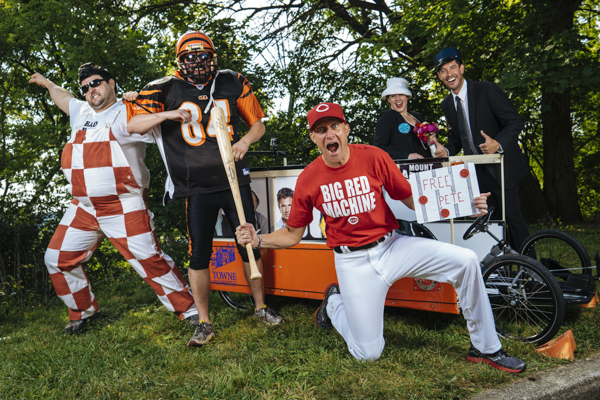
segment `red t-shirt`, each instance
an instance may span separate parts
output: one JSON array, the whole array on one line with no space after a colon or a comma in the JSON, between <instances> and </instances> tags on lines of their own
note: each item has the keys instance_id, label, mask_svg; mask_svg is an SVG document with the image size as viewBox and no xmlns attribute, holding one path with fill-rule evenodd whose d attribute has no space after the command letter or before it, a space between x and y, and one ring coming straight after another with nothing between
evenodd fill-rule
<instances>
[{"instance_id":1,"label":"red t-shirt","mask_svg":"<svg viewBox=\"0 0 600 400\"><path fill-rule=\"evenodd\" d=\"M382 150L372 146L350 144L350 157L348 162L340 168L327 167L320 156L305 168L298 178L290 214L287 224L291 227L298 228L308 225L312 220L312 208L316 208L324 214L326 225L327 245L331 248L343 245L353 247L361 246L374 241L390 231L399 227L395 216L384 200L382 193L382 185L393 200L403 200L411 196L412 192L409 184L389 155Z\"/></svg>"}]
</instances>

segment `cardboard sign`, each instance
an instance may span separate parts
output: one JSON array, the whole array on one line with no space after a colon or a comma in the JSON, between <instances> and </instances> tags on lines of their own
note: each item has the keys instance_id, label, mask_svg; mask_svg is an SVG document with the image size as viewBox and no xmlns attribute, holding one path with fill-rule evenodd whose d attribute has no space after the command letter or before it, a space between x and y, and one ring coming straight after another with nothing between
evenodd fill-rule
<instances>
[{"instance_id":1,"label":"cardboard sign","mask_svg":"<svg viewBox=\"0 0 600 400\"><path fill-rule=\"evenodd\" d=\"M443 162L447 162L448 158L440 158L438 159L421 159L399 160L395 160L395 162L406 179L410 181L410 175L417 172L427 171L432 169L443 168ZM412 209L408 208L402 201L392 199L384 189L384 197L385 201L392 211L397 219L408 221L417 221L416 212Z\"/></svg>"},{"instance_id":2,"label":"cardboard sign","mask_svg":"<svg viewBox=\"0 0 600 400\"><path fill-rule=\"evenodd\" d=\"M418 223L425 223L473 215L478 213L477 209L472 205L473 199L480 195L475 168L474 164L469 163L460 165L420 172L410 173L410 180Z\"/></svg>"}]
</instances>

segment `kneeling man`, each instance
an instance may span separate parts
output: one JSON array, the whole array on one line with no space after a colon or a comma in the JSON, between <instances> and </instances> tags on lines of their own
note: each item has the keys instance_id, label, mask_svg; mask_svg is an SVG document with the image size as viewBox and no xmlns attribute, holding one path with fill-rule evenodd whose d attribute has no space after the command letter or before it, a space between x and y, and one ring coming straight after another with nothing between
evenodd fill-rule
<instances>
[{"instance_id":1,"label":"kneeling man","mask_svg":"<svg viewBox=\"0 0 600 400\"><path fill-rule=\"evenodd\" d=\"M399 279L407 277L433 280L452 284L457 293L471 338L471 345L467 355L469 361L488 364L500 370L515 373L523 371L527 365L522 361L510 356L503 350L497 335L492 311L476 254L471 250L445 243L422 238L399 235L395 230L399 227L396 218L384 200L382 188L394 199L403 201L409 208L414 209L410 185L387 153L375 147L348 143L350 127L345 120L341 106L333 103L320 103L307 114L311 139L319 148L321 155L303 170L298 179L290 215L286 226L268 235L258 235L251 224L246 223L237 228L236 235L240 244L251 243L254 248L287 248L299 243L306 226L312 221L312 211L314 207L326 216L327 245L335 251L335 264L339 285L332 284L327 288L324 299L315 316L317 325L325 329L335 328L344 338L352 355L359 360L376 361L384 349L383 324L385 298L390 286ZM482 214L487 213L487 193L475 199L474 204Z\"/></svg>"}]
</instances>

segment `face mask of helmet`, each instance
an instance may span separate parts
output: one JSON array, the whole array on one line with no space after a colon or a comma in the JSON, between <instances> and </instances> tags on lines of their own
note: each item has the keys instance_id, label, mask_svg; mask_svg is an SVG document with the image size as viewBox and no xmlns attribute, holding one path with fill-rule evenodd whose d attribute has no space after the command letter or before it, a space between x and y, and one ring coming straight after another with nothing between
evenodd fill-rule
<instances>
[{"instance_id":1,"label":"face mask of helmet","mask_svg":"<svg viewBox=\"0 0 600 400\"><path fill-rule=\"evenodd\" d=\"M181 75L195 83L206 83L212 79L216 71L216 60L212 53L208 52L190 51L180 56L178 63Z\"/></svg>"}]
</instances>

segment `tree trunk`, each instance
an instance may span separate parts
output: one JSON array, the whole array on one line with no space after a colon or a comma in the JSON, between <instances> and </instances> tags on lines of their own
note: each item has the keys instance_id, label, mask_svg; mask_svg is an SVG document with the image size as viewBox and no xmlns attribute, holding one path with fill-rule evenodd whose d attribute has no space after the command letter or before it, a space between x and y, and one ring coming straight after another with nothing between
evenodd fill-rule
<instances>
[{"instance_id":1,"label":"tree trunk","mask_svg":"<svg viewBox=\"0 0 600 400\"><path fill-rule=\"evenodd\" d=\"M572 131L571 106L571 86L560 93L556 93L551 86L543 85L541 91L541 116L543 127L543 161L544 181L543 190L546 197L557 217L566 222L572 222L581 221L582 217L579 205L574 164L574 155ZM573 28L575 15L583 0L552 0L543 3L550 18L546 27L545 36L549 39Z\"/></svg>"},{"instance_id":2,"label":"tree trunk","mask_svg":"<svg viewBox=\"0 0 600 400\"><path fill-rule=\"evenodd\" d=\"M546 199L538 181L534 175L531 173L519 183L519 193L521 213L528 224L551 220L554 216L551 206Z\"/></svg>"},{"instance_id":3,"label":"tree trunk","mask_svg":"<svg viewBox=\"0 0 600 400\"><path fill-rule=\"evenodd\" d=\"M562 93L553 93L550 87L548 90L542 89L542 103L548 105L541 114L543 127L543 158L544 186L543 191L546 198L557 216L565 222L575 222L583 219L579 206L575 172L571 114L571 90L567 89Z\"/></svg>"}]
</instances>

